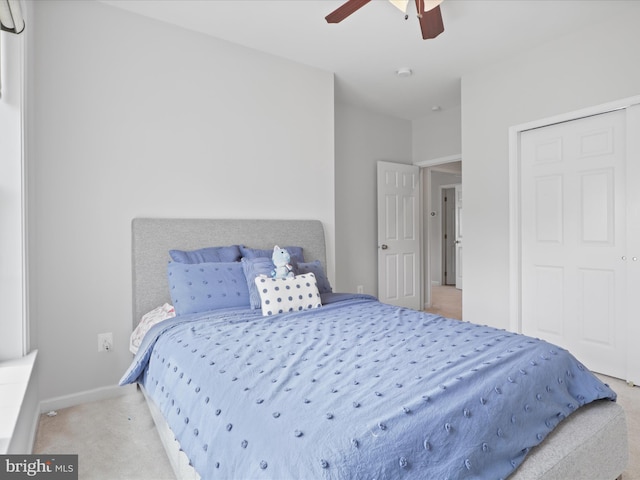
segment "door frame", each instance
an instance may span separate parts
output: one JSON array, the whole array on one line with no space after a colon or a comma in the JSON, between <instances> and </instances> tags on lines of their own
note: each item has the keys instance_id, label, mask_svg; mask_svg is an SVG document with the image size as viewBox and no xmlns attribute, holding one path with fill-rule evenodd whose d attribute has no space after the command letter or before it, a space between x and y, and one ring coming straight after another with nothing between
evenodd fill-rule
<instances>
[{"instance_id":1,"label":"door frame","mask_svg":"<svg viewBox=\"0 0 640 480\"><path fill-rule=\"evenodd\" d=\"M509 330L518 333L522 333L522 304L521 287L522 279L521 258L522 240L520 236L521 226L521 219L520 212L521 208L520 193L521 162L520 153L521 134L525 131L571 121L586 117L623 109L635 104L640 104L640 95L602 104L513 126L509 128L509 280Z\"/></svg>"},{"instance_id":2,"label":"door frame","mask_svg":"<svg viewBox=\"0 0 640 480\"><path fill-rule=\"evenodd\" d=\"M427 262L423 270L423 277L424 281L423 290L423 300L424 308L431 308L432 288L432 284L431 267L432 261L430 253L431 251L431 243L428 228L429 221L424 218L424 215L429 215L433 211L433 207L431 199L431 172L437 168L451 163L462 162L462 153L454 155L416 162L413 164L421 168L421 177L424 172L424 179L422 193L427 202L422 201L426 206L423 211L423 242L422 241L423 265Z\"/></svg>"},{"instance_id":3,"label":"door frame","mask_svg":"<svg viewBox=\"0 0 640 480\"><path fill-rule=\"evenodd\" d=\"M439 185L440 192L439 196L441 217L440 223L441 227L440 237L441 243L441 266L440 270L442 279L440 283L442 285L452 285L446 283L447 277L446 273L450 273L455 271L455 252L453 255L453 259L448 259L446 242L444 240L445 234L448 234L448 231L453 230L455 238L455 231L456 227L455 222L455 184ZM451 196L454 201L449 204L447 199L446 209L443 196L444 197L446 191L453 192ZM451 225L445 230L445 224L448 224L447 220L447 216L450 213L454 218ZM447 271L451 261L454 265L452 270ZM450 205L453 205L451 212L446 212Z\"/></svg>"}]
</instances>

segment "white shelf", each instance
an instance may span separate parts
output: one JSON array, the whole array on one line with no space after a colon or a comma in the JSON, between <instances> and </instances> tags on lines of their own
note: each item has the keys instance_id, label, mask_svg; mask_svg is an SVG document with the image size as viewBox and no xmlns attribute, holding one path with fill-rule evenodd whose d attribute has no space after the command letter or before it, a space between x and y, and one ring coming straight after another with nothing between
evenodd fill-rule
<instances>
[{"instance_id":1,"label":"white shelf","mask_svg":"<svg viewBox=\"0 0 640 480\"><path fill-rule=\"evenodd\" d=\"M10 445L23 404L36 359L37 351L34 351L29 354L19 359L8 361L0 362L0 454L6 454Z\"/></svg>"}]
</instances>

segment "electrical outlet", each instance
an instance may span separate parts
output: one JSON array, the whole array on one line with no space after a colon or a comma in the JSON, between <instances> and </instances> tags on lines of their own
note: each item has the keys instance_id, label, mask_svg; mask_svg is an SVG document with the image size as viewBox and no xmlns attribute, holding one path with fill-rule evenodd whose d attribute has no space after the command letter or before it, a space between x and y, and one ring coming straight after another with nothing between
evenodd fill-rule
<instances>
[{"instance_id":1,"label":"electrical outlet","mask_svg":"<svg viewBox=\"0 0 640 480\"><path fill-rule=\"evenodd\" d=\"M110 352L113 348L113 333L102 333L98 335L98 352Z\"/></svg>"},{"instance_id":2,"label":"electrical outlet","mask_svg":"<svg viewBox=\"0 0 640 480\"><path fill-rule=\"evenodd\" d=\"M358 285L357 288L357 292L358 294L362 294L364 293L364 289L362 285Z\"/></svg>"}]
</instances>

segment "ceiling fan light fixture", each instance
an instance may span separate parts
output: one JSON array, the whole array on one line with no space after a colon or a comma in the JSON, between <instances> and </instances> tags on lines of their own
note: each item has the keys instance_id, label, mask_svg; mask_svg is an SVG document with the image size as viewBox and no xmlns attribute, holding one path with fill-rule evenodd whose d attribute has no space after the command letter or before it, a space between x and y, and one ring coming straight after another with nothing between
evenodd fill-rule
<instances>
[{"instance_id":1,"label":"ceiling fan light fixture","mask_svg":"<svg viewBox=\"0 0 640 480\"><path fill-rule=\"evenodd\" d=\"M390 3L401 11L406 14L409 0L388 0ZM420 0L424 5L424 11L427 12L440 5L443 0Z\"/></svg>"},{"instance_id":2,"label":"ceiling fan light fixture","mask_svg":"<svg viewBox=\"0 0 640 480\"><path fill-rule=\"evenodd\" d=\"M427 12L435 8L441 4L443 0L423 0L424 4L424 11Z\"/></svg>"},{"instance_id":3,"label":"ceiling fan light fixture","mask_svg":"<svg viewBox=\"0 0 640 480\"><path fill-rule=\"evenodd\" d=\"M409 0L389 0L390 3L404 13L406 13Z\"/></svg>"},{"instance_id":4,"label":"ceiling fan light fixture","mask_svg":"<svg viewBox=\"0 0 640 480\"><path fill-rule=\"evenodd\" d=\"M417 14L423 39L433 39L445 31L439 4L444 0L414 0L416 5ZM339 23L372 0L345 0L347 1L325 17L325 20L329 23ZM408 1L402 0L388 0L395 6L402 10L407 8ZM405 20L408 16L405 12Z\"/></svg>"},{"instance_id":5,"label":"ceiling fan light fixture","mask_svg":"<svg viewBox=\"0 0 640 480\"><path fill-rule=\"evenodd\" d=\"M400 68L395 72L397 76L403 78L410 77L413 73L411 69L406 67L402 67L404 68Z\"/></svg>"}]
</instances>

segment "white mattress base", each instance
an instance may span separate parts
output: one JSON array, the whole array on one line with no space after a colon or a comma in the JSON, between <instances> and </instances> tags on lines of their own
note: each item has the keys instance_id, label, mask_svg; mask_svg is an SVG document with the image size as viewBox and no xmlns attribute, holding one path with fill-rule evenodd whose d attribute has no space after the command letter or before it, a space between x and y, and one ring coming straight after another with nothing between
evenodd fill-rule
<instances>
[{"instance_id":1,"label":"white mattress base","mask_svg":"<svg viewBox=\"0 0 640 480\"><path fill-rule=\"evenodd\" d=\"M178 480L200 480L200 476L190 464L188 457L181 449L179 444L164 418L160 410L151 399L142 385L139 386L149 407L150 412L165 450L175 475Z\"/></svg>"},{"instance_id":2,"label":"white mattress base","mask_svg":"<svg viewBox=\"0 0 640 480\"><path fill-rule=\"evenodd\" d=\"M532 449L526 460L510 478L514 480L532 480L536 479L553 480L579 479L584 480L613 480L621 476L628 462L628 443L626 417L623 408L615 402L605 401L597 401L579 409L559 425L539 446Z\"/></svg>"}]
</instances>

